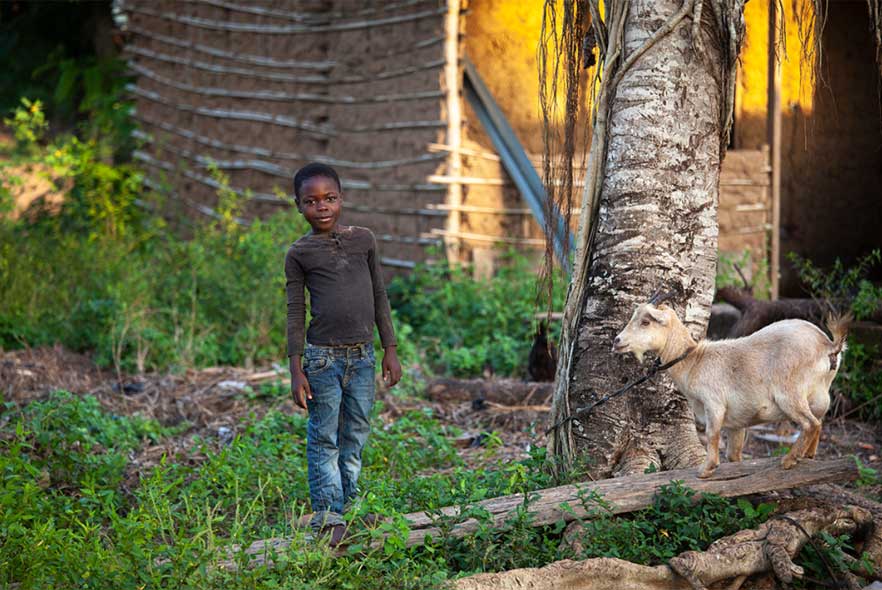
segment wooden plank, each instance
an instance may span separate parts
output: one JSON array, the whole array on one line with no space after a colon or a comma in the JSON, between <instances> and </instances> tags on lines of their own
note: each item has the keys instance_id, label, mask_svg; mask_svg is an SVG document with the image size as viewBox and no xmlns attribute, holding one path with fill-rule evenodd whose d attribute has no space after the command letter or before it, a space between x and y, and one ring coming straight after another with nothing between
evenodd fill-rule
<instances>
[{"instance_id":1,"label":"wooden plank","mask_svg":"<svg viewBox=\"0 0 882 590\"><path fill-rule=\"evenodd\" d=\"M768 458L721 465L710 479L697 478L698 469L667 471L567 485L535 492L539 496L526 508L533 517L534 526L548 525L562 520L566 522L591 516L581 500L596 494L604 499L613 514L632 512L650 506L654 496L662 486L678 480L700 493L711 493L726 497L734 497L819 483L852 481L858 477L858 470L853 457L845 457L827 461L804 460L790 470L781 469L781 458ZM473 505L488 510L493 527L501 527L514 511L524 504L524 495L518 494L485 500ZM439 537L442 531L434 525L434 518L423 512L405 515L412 529L407 542L408 547L424 543L427 537ZM461 537L476 531L479 527L478 521L470 519L453 527L447 535ZM461 510L457 507L446 507L439 512L454 518Z\"/></svg>"}]
</instances>

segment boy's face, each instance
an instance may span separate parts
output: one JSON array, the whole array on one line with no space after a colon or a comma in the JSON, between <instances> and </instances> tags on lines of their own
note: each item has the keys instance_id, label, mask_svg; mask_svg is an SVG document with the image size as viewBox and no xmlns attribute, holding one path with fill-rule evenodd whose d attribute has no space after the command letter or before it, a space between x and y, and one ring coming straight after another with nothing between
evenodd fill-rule
<instances>
[{"instance_id":1,"label":"boy's face","mask_svg":"<svg viewBox=\"0 0 882 590\"><path fill-rule=\"evenodd\" d=\"M336 227L342 210L342 192L334 180L324 176L313 176L302 183L300 194L298 208L316 233L328 233Z\"/></svg>"}]
</instances>

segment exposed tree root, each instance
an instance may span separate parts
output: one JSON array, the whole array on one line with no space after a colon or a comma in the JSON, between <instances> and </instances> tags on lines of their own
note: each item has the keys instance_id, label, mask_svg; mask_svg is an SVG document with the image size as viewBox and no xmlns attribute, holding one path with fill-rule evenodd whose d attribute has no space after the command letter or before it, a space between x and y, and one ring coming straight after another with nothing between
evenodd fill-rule
<instances>
[{"instance_id":1,"label":"exposed tree root","mask_svg":"<svg viewBox=\"0 0 882 590\"><path fill-rule=\"evenodd\" d=\"M591 590L690 590L689 583L666 566L648 567L613 558L597 558L584 561L563 560L540 568L524 568L496 574L481 574L462 579L456 582L454 587L458 590Z\"/></svg>"},{"instance_id":2,"label":"exposed tree root","mask_svg":"<svg viewBox=\"0 0 882 590\"><path fill-rule=\"evenodd\" d=\"M726 588L738 588L750 576L771 571L781 583L788 584L803 575L802 568L794 564L793 559L808 541L807 535L813 537L823 531L833 536L874 531L873 514L868 510L854 505L835 509L816 507L796 511L774 517L756 529L743 531L716 541L704 552L686 552L672 559L669 565L650 567L610 558L598 558L581 561L564 560L541 568L520 569L496 574L481 574L458 580L454 586L459 590L511 589L622 590L638 589L659 590L703 590L726 581ZM835 572L836 577L848 587L859 587L855 576L847 572ZM876 535L871 534L869 544Z\"/></svg>"}]
</instances>

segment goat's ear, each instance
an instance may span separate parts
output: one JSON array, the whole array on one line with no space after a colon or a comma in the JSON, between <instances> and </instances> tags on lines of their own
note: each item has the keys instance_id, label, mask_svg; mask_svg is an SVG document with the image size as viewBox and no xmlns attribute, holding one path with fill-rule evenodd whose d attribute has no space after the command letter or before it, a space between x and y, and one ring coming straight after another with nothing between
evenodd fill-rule
<instances>
[{"instance_id":1,"label":"goat's ear","mask_svg":"<svg viewBox=\"0 0 882 590\"><path fill-rule=\"evenodd\" d=\"M668 321L668 317L664 310L659 309L649 305L645 307L647 314L655 321L662 325L667 325Z\"/></svg>"}]
</instances>

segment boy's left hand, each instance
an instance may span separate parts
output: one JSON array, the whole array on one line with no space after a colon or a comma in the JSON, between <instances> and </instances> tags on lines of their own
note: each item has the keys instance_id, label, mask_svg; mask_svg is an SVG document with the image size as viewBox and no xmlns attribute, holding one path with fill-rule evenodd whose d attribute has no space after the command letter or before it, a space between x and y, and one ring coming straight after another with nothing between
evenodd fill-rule
<instances>
[{"instance_id":1,"label":"boy's left hand","mask_svg":"<svg viewBox=\"0 0 882 590\"><path fill-rule=\"evenodd\" d=\"M386 347L382 362L382 377L388 388L397 384L400 380L402 376L402 369L398 359L395 346Z\"/></svg>"}]
</instances>

